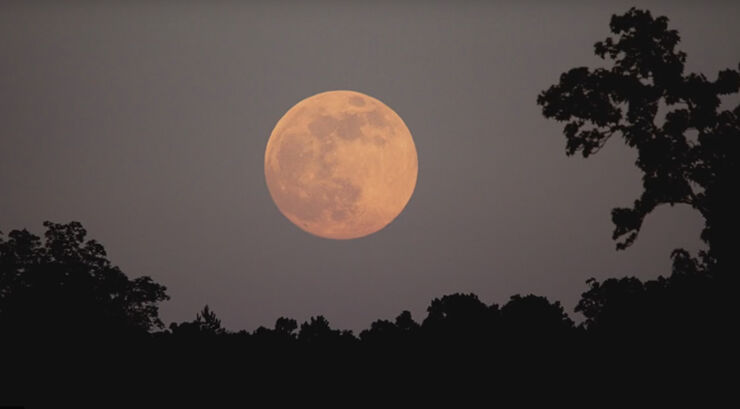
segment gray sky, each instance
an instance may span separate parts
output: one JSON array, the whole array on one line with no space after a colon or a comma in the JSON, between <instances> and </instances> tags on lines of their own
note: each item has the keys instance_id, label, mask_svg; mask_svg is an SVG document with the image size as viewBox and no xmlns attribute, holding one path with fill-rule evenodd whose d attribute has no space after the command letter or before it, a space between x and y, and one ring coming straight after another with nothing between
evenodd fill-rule
<instances>
[{"instance_id":1,"label":"gray sky","mask_svg":"<svg viewBox=\"0 0 740 409\"><path fill-rule=\"evenodd\" d=\"M40 235L43 221L81 221L91 236L105 244L111 259L130 276L149 275L167 287L172 299L161 306L165 322L189 320L208 302L229 329L252 329L286 315L301 320L323 313L336 328L362 329L378 318L390 319L407 308L421 321L431 298L454 292L475 292L485 302L505 303L513 293L536 293L562 302L570 314L588 279L635 275L645 279L668 273L672 248L700 249L701 219L687 207L661 208L649 217L636 244L618 253L612 240L611 208L630 205L641 191L640 175L633 164L636 156L617 138L593 158L565 157L561 124L543 119L535 97L570 67L600 64L592 52L594 43L607 35L610 15L626 11L632 4L670 18L671 26L680 32L689 70L715 77L718 69L737 67L740 6L731 2L557 2L490 2L401 2L279 2L248 3L115 5L2 3L0 12L0 231L26 227ZM305 97L331 89L352 89L374 96L396 110L412 132L419 154L419 174L416 190L404 212L387 228L362 240L338 241L321 239L301 231L280 214L268 195L263 172L264 150L272 128L287 109Z\"/></svg>"}]
</instances>

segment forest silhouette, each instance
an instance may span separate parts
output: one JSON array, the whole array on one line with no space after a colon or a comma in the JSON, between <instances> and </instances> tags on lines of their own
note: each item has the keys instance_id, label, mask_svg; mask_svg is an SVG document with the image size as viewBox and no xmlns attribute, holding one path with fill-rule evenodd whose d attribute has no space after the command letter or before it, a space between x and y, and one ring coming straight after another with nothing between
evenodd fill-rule
<instances>
[{"instance_id":1,"label":"forest silhouette","mask_svg":"<svg viewBox=\"0 0 740 409\"><path fill-rule=\"evenodd\" d=\"M660 205L686 204L700 213L705 223L700 237L707 249L694 256L682 248L672 251L672 271L646 282L634 277L588 280L574 311L585 317L577 325L558 302L536 295L514 295L503 305L483 303L475 294L449 294L432 300L420 321L404 310L393 320L377 320L359 334L333 328L321 314L301 323L289 317L279 317L272 328L234 331L224 329L216 313L207 306L191 321L165 325L159 316L158 304L169 299L165 286L147 277L129 278L108 259L102 244L89 239L81 223L46 223L43 239L23 229L0 235L0 330L6 373L27 373L3 384L21 390L29 378L39 382L29 368L43 368L49 382L60 382L70 365L101 375L133 367L166 369L170 375L195 368L209 374L241 367L262 368L265 380L283 372L279 382L313 377L311 368L331 368L337 375L353 369L383 374L390 379L419 376L444 367L448 377L456 373L449 368L491 367L527 370L533 365L578 368L584 380L591 374L625 370L636 363L651 362L665 369L679 364L722 364L735 339L738 256L736 235L739 230L738 160L740 137L740 104L726 109L726 98L740 89L740 68L720 71L713 81L701 74L683 72L686 55L677 49L679 33L668 28L668 19L633 8L624 14L612 16L610 27L613 36L595 44L595 53L609 65L603 68L576 67L561 75L559 82L536 97L544 116L565 123L566 154L595 155L610 138L620 138L639 154L635 165L642 171L643 191L631 208L615 208L612 213L617 251L625 251L637 238L644 219ZM531 379L541 376L534 372L526 374Z\"/></svg>"}]
</instances>

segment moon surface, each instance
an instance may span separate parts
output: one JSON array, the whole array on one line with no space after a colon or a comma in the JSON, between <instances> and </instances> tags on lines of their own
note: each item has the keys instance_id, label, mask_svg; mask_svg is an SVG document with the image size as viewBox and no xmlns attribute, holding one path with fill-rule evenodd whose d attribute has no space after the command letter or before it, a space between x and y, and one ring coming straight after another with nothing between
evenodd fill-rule
<instances>
[{"instance_id":1,"label":"moon surface","mask_svg":"<svg viewBox=\"0 0 740 409\"><path fill-rule=\"evenodd\" d=\"M320 93L304 99L288 110L276 125L270 136L265 153L265 178L270 193L280 212L295 225L307 232L320 237L332 239L351 239L370 235L385 227L399 215L410 199L416 185L418 170L417 152L410 132L400 116L381 101L359 92L340 90Z\"/></svg>"}]
</instances>

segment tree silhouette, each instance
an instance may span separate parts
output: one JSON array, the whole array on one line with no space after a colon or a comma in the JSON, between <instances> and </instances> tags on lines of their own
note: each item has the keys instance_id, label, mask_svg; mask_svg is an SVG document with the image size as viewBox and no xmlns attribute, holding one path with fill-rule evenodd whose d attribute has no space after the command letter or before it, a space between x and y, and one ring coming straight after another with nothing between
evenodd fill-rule
<instances>
[{"instance_id":1,"label":"tree silhouette","mask_svg":"<svg viewBox=\"0 0 740 409\"><path fill-rule=\"evenodd\" d=\"M595 54L611 63L611 67L591 70L585 67L571 69L560 77L560 82L540 94L537 101L546 117L565 122L566 152L570 156L579 150L585 158L601 149L612 135L618 135L638 151L637 167L643 172L643 192L631 208L616 208L612 212L618 249L625 249L633 243L647 214L662 204L687 204L700 212L706 222L701 237L710 248L694 259L686 250L678 249L673 252L673 270L671 275L644 282L632 277L599 281L591 279L576 308L586 317L583 327L600 342L629 341L640 343L669 340L672 344L721 339L734 310L731 302L737 282L738 257L734 254L736 240L733 236L739 229L740 202L736 193L740 139L740 104L731 109L723 109L723 96L735 93L740 89L740 72L733 70L720 71L715 81L710 81L703 74L684 73L685 54L677 50L680 35L674 30L669 30L667 17L653 18L649 12L632 8L625 14L612 16L610 27L614 36L595 44Z\"/></svg>"},{"instance_id":2,"label":"tree silhouette","mask_svg":"<svg viewBox=\"0 0 740 409\"><path fill-rule=\"evenodd\" d=\"M632 8L625 14L612 16L610 27L614 36L595 44L595 54L611 63L611 68L574 68L561 75L559 83L540 93L537 99L545 117L565 121L566 153L570 155L580 151L585 158L599 151L613 135L621 136L629 146L638 149L636 164L643 173L643 192L631 208L617 208L612 211L612 219L615 225L613 236L620 250L633 244L647 214L662 204L688 204L701 213L706 222L701 238L709 244L709 254L703 254L707 261L725 271L737 271L735 235L738 230L740 202L736 193L740 145L740 104L730 110L721 108L722 96L738 92L740 85L740 72L729 69L720 71L715 81L710 81L703 74L684 73L685 54L676 48L680 38L676 30L668 30L668 19L664 17L653 18L650 12ZM664 118L657 118L661 109L666 111Z\"/></svg>"},{"instance_id":3,"label":"tree silhouette","mask_svg":"<svg viewBox=\"0 0 740 409\"><path fill-rule=\"evenodd\" d=\"M222 328L220 319L217 318L214 312L210 309L208 305L205 305L202 311L196 315L196 321L199 325L202 331L214 334L219 334L224 333L224 329Z\"/></svg>"},{"instance_id":4,"label":"tree silhouette","mask_svg":"<svg viewBox=\"0 0 740 409\"><path fill-rule=\"evenodd\" d=\"M565 312L559 302L550 303L547 298L530 294L525 296L515 295L501 309L502 331L518 339L533 340L537 342L551 342L555 339L562 339L569 335L574 323Z\"/></svg>"},{"instance_id":5,"label":"tree silhouette","mask_svg":"<svg viewBox=\"0 0 740 409\"><path fill-rule=\"evenodd\" d=\"M75 336L112 333L145 333L151 329L163 327L158 315L158 303L168 298L165 287L144 276L131 280L117 267L111 264L102 245L94 240L86 240L87 233L79 222L60 224L45 222L46 231L43 245L40 238L24 230L12 230L6 239L0 235L0 326L10 334L25 336L40 332L53 333L59 336Z\"/></svg>"},{"instance_id":6,"label":"tree silhouette","mask_svg":"<svg viewBox=\"0 0 740 409\"><path fill-rule=\"evenodd\" d=\"M390 344L397 345L411 341L418 333L420 325L414 321L409 311L403 311L393 322L386 320L378 320L372 323L370 328L360 333L360 339L364 342L375 344L382 344L386 346Z\"/></svg>"},{"instance_id":7,"label":"tree silhouette","mask_svg":"<svg viewBox=\"0 0 740 409\"><path fill-rule=\"evenodd\" d=\"M298 340L306 345L327 346L333 346L346 345L352 343L355 339L351 331L345 330L340 331L331 328L327 319L320 315L315 317L310 317L310 320L305 322L300 326L300 330L298 334Z\"/></svg>"},{"instance_id":8,"label":"tree silhouette","mask_svg":"<svg viewBox=\"0 0 740 409\"><path fill-rule=\"evenodd\" d=\"M221 335L226 333L225 329L221 326L221 322L207 304L203 309L196 314L196 319L191 322L184 322L179 324L173 323L170 326L170 330L174 335L182 337L191 337L204 336Z\"/></svg>"},{"instance_id":9,"label":"tree silhouette","mask_svg":"<svg viewBox=\"0 0 740 409\"><path fill-rule=\"evenodd\" d=\"M488 331L492 326L491 321L498 319L498 306L494 305L489 308L474 294L463 294L457 293L433 299L427 310L429 314L422 324L422 330L428 339L447 342L476 341L482 342L486 339Z\"/></svg>"},{"instance_id":10,"label":"tree silhouette","mask_svg":"<svg viewBox=\"0 0 740 409\"><path fill-rule=\"evenodd\" d=\"M298 335L299 340L308 343L320 342L323 340L334 338L339 336L339 331L331 329L328 321L322 316L320 315L316 317L310 317L310 321L304 322L300 327L300 331Z\"/></svg>"},{"instance_id":11,"label":"tree silhouette","mask_svg":"<svg viewBox=\"0 0 740 409\"><path fill-rule=\"evenodd\" d=\"M421 327L418 323L414 321L411 314L408 310L404 310L400 315L396 317L395 322L395 326L400 330L407 333L413 333L417 331Z\"/></svg>"},{"instance_id":12,"label":"tree silhouette","mask_svg":"<svg viewBox=\"0 0 740 409\"><path fill-rule=\"evenodd\" d=\"M645 313L646 295L644 285L639 279L632 277L617 279L607 279L602 283L592 278L587 281L589 288L582 296L575 310L582 313L586 318L584 325L592 332L609 331L611 335L624 334L627 329L632 329L628 332L635 332L634 328L642 321L641 316Z\"/></svg>"},{"instance_id":13,"label":"tree silhouette","mask_svg":"<svg viewBox=\"0 0 740 409\"><path fill-rule=\"evenodd\" d=\"M264 348L279 348L294 344L298 338L297 333L298 325L296 319L281 317L276 320L274 325L274 329L270 329L263 326L258 327L252 334L253 341Z\"/></svg>"},{"instance_id":14,"label":"tree silhouette","mask_svg":"<svg viewBox=\"0 0 740 409\"><path fill-rule=\"evenodd\" d=\"M295 332L298 328L297 321L294 319L283 317L281 317L276 320L275 327L275 332L283 336L291 338L295 338L296 336Z\"/></svg>"},{"instance_id":15,"label":"tree silhouette","mask_svg":"<svg viewBox=\"0 0 740 409\"><path fill-rule=\"evenodd\" d=\"M734 319L734 292L736 287L728 275L715 273L683 250L677 250L672 253L673 263L672 274L667 278L660 276L656 279L643 282L634 277L612 278L602 282L592 279L588 280L589 289L583 293L575 310L587 317L583 324L591 336L602 341L627 341L643 343L669 340L673 344L695 343L719 340L726 337L730 327L728 323Z\"/></svg>"}]
</instances>

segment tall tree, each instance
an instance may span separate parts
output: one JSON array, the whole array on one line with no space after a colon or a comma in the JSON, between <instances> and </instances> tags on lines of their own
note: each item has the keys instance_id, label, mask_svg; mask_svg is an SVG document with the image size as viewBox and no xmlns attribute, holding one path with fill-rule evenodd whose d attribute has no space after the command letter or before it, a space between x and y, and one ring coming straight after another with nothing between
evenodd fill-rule
<instances>
[{"instance_id":1,"label":"tall tree","mask_svg":"<svg viewBox=\"0 0 740 409\"><path fill-rule=\"evenodd\" d=\"M545 117L565 122L566 152L569 156L579 151L585 158L599 151L612 136L621 136L628 145L638 150L637 166L643 171L643 192L630 208L614 208L611 215L616 228L613 233L618 249L625 249L634 242L646 216L659 205L683 203L691 206L704 216L705 224L701 237L709 246L709 252L702 254L714 271L737 271L736 242L734 236L740 226L740 195L736 195L740 162L740 105L724 110L722 97L737 92L740 87L740 72L730 69L720 71L714 81L701 74L683 72L686 55L676 48L680 38L676 30L668 29L668 18L654 17L649 12L633 8L623 15L614 15L609 25L614 36L595 44L595 53L609 63L610 67L593 69L585 67L574 68L561 75L559 83L540 93L537 100Z\"/></svg>"}]
</instances>

